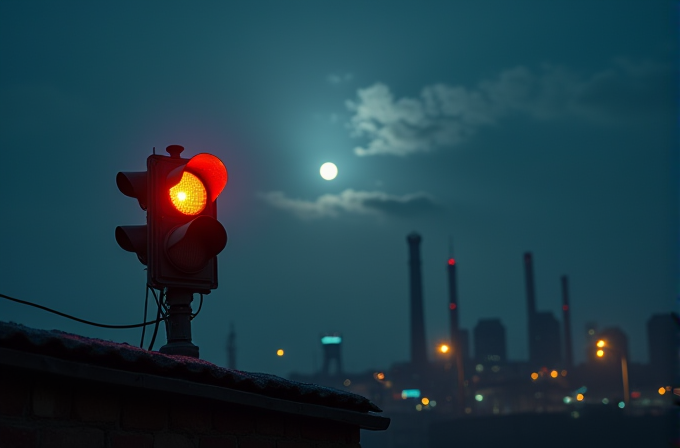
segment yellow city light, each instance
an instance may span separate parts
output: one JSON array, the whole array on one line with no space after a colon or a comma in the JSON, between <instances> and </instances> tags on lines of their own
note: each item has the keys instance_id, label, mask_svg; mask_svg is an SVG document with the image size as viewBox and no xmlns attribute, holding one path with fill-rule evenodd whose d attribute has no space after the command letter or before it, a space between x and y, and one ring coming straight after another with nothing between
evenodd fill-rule
<instances>
[{"instance_id":1,"label":"yellow city light","mask_svg":"<svg viewBox=\"0 0 680 448\"><path fill-rule=\"evenodd\" d=\"M603 340L598 340L596 346L600 348L601 348L605 346L605 341Z\"/></svg>"},{"instance_id":2,"label":"yellow city light","mask_svg":"<svg viewBox=\"0 0 680 448\"><path fill-rule=\"evenodd\" d=\"M553 378L557 378L559 374L558 373L556 370L552 370L554 371L551 371L550 376Z\"/></svg>"},{"instance_id":3,"label":"yellow city light","mask_svg":"<svg viewBox=\"0 0 680 448\"><path fill-rule=\"evenodd\" d=\"M439 347L439 351L444 354L449 352L450 348L449 346L445 344L441 344Z\"/></svg>"},{"instance_id":4,"label":"yellow city light","mask_svg":"<svg viewBox=\"0 0 680 448\"><path fill-rule=\"evenodd\" d=\"M584 397L584 395L580 393L576 396L577 401L583 401Z\"/></svg>"},{"instance_id":5,"label":"yellow city light","mask_svg":"<svg viewBox=\"0 0 680 448\"><path fill-rule=\"evenodd\" d=\"M424 397L421 399L421 403L426 406L430 403L430 401L427 397Z\"/></svg>"},{"instance_id":6,"label":"yellow city light","mask_svg":"<svg viewBox=\"0 0 680 448\"><path fill-rule=\"evenodd\" d=\"M278 349L276 353L278 357L279 356L280 357L284 355L284 350L282 349Z\"/></svg>"},{"instance_id":7,"label":"yellow city light","mask_svg":"<svg viewBox=\"0 0 680 448\"><path fill-rule=\"evenodd\" d=\"M597 357L603 357L604 355L604 350L600 349L599 351L598 349L596 353Z\"/></svg>"},{"instance_id":8,"label":"yellow city light","mask_svg":"<svg viewBox=\"0 0 680 448\"><path fill-rule=\"evenodd\" d=\"M659 395L664 395L666 393L666 389L664 387L660 387L658 390Z\"/></svg>"},{"instance_id":9,"label":"yellow city light","mask_svg":"<svg viewBox=\"0 0 680 448\"><path fill-rule=\"evenodd\" d=\"M202 181L196 176L191 173L185 171L179 183L171 188L169 190L170 199L174 207L180 212L187 215L196 215L203 211L207 202L207 191Z\"/></svg>"},{"instance_id":10,"label":"yellow city light","mask_svg":"<svg viewBox=\"0 0 680 448\"><path fill-rule=\"evenodd\" d=\"M385 374L383 372L379 372L376 376L378 380L383 380L385 378Z\"/></svg>"},{"instance_id":11,"label":"yellow city light","mask_svg":"<svg viewBox=\"0 0 680 448\"><path fill-rule=\"evenodd\" d=\"M539 375L537 374L539 373L534 372L532 373L531 374L531 379L533 380L537 380Z\"/></svg>"}]
</instances>

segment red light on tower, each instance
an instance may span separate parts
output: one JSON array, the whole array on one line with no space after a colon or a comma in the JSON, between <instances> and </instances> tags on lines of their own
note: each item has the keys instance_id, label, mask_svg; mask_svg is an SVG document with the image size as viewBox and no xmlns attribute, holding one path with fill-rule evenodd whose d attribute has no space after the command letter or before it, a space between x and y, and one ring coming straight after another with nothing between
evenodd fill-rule
<instances>
[{"instance_id":1,"label":"red light on tower","mask_svg":"<svg viewBox=\"0 0 680 448\"><path fill-rule=\"evenodd\" d=\"M448 260L448 264L452 266L455 265L456 262L454 258L451 258Z\"/></svg>"},{"instance_id":2,"label":"red light on tower","mask_svg":"<svg viewBox=\"0 0 680 448\"><path fill-rule=\"evenodd\" d=\"M455 310L457 307L458 306L454 303L450 303L449 305L449 309L451 310Z\"/></svg>"},{"instance_id":3,"label":"red light on tower","mask_svg":"<svg viewBox=\"0 0 680 448\"><path fill-rule=\"evenodd\" d=\"M562 306L562 310L564 311L568 311L569 310L569 306L565 304L565 305Z\"/></svg>"}]
</instances>

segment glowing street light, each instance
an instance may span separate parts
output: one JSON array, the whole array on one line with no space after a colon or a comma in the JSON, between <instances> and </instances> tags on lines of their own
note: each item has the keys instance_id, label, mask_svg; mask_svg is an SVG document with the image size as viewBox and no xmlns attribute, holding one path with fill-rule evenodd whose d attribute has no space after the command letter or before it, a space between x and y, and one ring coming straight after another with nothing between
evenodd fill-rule
<instances>
[{"instance_id":1,"label":"glowing street light","mask_svg":"<svg viewBox=\"0 0 680 448\"><path fill-rule=\"evenodd\" d=\"M449 352L450 350L450 349L449 345L445 344L441 344L440 346L439 344L438 350L440 353L445 354Z\"/></svg>"},{"instance_id":2,"label":"glowing street light","mask_svg":"<svg viewBox=\"0 0 680 448\"><path fill-rule=\"evenodd\" d=\"M607 347L608 349L618 353L620 356L624 399L623 406L618 406L622 408L628 405L630 396L629 391L629 387L628 366L627 359L624 352L616 348L611 347L607 345L606 341L602 340L598 340L596 345L599 349L596 353L597 357L603 358L605 354L604 347Z\"/></svg>"},{"instance_id":3,"label":"glowing street light","mask_svg":"<svg viewBox=\"0 0 680 448\"><path fill-rule=\"evenodd\" d=\"M278 349L276 352L277 356L280 357L284 356L284 352L285 353L283 349Z\"/></svg>"}]
</instances>

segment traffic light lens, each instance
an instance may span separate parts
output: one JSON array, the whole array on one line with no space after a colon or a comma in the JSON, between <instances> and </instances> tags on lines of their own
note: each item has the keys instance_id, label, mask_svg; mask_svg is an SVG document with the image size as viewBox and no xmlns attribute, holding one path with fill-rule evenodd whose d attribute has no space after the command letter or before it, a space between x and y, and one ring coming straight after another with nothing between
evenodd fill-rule
<instances>
[{"instance_id":1,"label":"traffic light lens","mask_svg":"<svg viewBox=\"0 0 680 448\"><path fill-rule=\"evenodd\" d=\"M186 215L196 215L202 212L206 206L207 198L206 188L199 178L191 173L185 171L182 176L180 182L169 190L171 200L174 207L180 212Z\"/></svg>"}]
</instances>

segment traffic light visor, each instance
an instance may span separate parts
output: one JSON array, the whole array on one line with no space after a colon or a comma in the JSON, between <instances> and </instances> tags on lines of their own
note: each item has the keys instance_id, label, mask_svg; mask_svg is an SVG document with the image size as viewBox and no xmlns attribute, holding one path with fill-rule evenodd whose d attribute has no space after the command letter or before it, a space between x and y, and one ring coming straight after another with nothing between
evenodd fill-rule
<instances>
[{"instance_id":1,"label":"traffic light visor","mask_svg":"<svg viewBox=\"0 0 680 448\"><path fill-rule=\"evenodd\" d=\"M147 210L147 172L119 172L116 177L116 182L119 189L124 195L135 198L138 200L140 206L143 210Z\"/></svg>"},{"instance_id":2,"label":"traffic light visor","mask_svg":"<svg viewBox=\"0 0 680 448\"><path fill-rule=\"evenodd\" d=\"M127 251L136 253L141 263L145 265L147 264L147 225L139 225L137 226L118 226L115 230L115 238L121 248Z\"/></svg>"},{"instance_id":3,"label":"traffic light visor","mask_svg":"<svg viewBox=\"0 0 680 448\"><path fill-rule=\"evenodd\" d=\"M172 188L184 181L184 174L187 173L193 174L202 184L206 191L207 201L211 202L215 201L226 185L228 178L227 169L220 159L213 155L205 153L201 153L193 157L185 164L173 170L167 177L168 187Z\"/></svg>"},{"instance_id":4,"label":"traffic light visor","mask_svg":"<svg viewBox=\"0 0 680 448\"><path fill-rule=\"evenodd\" d=\"M168 237L166 245L166 254L173 265L181 271L189 273L199 271L214 257L223 250L227 242L227 235L225 229L216 219L206 216L199 216L188 223L176 228Z\"/></svg>"}]
</instances>

